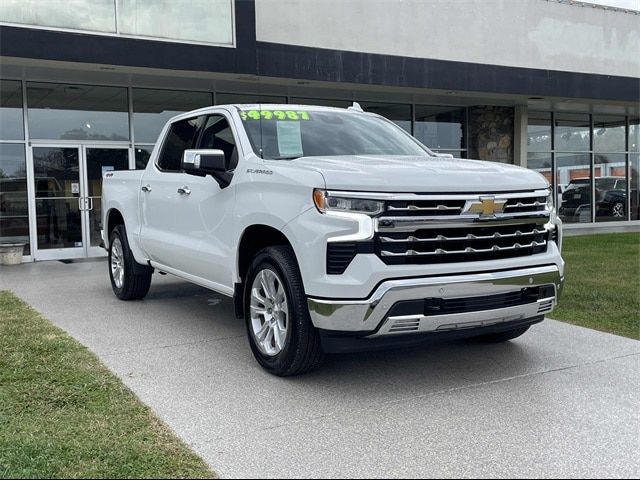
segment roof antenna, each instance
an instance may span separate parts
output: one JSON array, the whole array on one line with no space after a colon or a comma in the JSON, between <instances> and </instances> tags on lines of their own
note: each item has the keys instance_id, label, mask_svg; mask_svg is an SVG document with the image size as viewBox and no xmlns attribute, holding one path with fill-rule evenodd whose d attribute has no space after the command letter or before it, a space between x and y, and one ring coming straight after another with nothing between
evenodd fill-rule
<instances>
[{"instance_id":1,"label":"roof antenna","mask_svg":"<svg viewBox=\"0 0 640 480\"><path fill-rule=\"evenodd\" d=\"M359 103L354 101L352 105L353 106L348 107L348 110L352 110L360 112L364 112L364 111L360 105Z\"/></svg>"}]
</instances>

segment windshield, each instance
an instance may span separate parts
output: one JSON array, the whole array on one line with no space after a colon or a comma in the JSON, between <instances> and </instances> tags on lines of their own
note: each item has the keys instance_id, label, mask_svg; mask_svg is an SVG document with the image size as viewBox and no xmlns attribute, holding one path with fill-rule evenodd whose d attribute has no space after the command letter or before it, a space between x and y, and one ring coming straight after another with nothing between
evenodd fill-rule
<instances>
[{"instance_id":1,"label":"windshield","mask_svg":"<svg viewBox=\"0 0 640 480\"><path fill-rule=\"evenodd\" d=\"M292 159L301 157L355 155L387 155L430 156L429 152L397 126L381 118L350 111L278 110L264 108L260 110L241 110L240 115L253 148L256 153L266 159Z\"/></svg>"}]
</instances>

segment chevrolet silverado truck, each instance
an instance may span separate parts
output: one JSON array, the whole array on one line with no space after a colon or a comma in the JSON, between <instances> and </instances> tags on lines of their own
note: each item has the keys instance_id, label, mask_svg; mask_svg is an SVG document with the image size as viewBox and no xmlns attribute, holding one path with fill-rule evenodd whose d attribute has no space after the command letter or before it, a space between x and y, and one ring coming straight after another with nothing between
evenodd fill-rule
<instances>
[{"instance_id":1,"label":"chevrolet silverado truck","mask_svg":"<svg viewBox=\"0 0 640 480\"><path fill-rule=\"evenodd\" d=\"M484 341L505 341L518 337L556 306L563 282L561 221L556 215L548 182L534 171L510 165L462 159L434 153L391 121L354 106L347 109L286 105L234 105L210 107L176 116L165 125L145 170L106 172L103 187L103 236L108 255L108 270L114 294L122 300L142 299L149 291L153 272L168 273L233 298L237 317L245 320L250 348L259 364L274 375L285 376L300 374L318 366L326 353L369 350L464 337L476 337Z\"/></svg>"}]
</instances>

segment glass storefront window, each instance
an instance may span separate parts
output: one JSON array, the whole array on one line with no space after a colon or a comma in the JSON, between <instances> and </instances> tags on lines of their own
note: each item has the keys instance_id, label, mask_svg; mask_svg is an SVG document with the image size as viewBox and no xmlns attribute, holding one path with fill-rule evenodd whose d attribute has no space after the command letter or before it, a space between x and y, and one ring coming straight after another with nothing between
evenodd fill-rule
<instances>
[{"instance_id":1,"label":"glass storefront window","mask_svg":"<svg viewBox=\"0 0 640 480\"><path fill-rule=\"evenodd\" d=\"M631 220L640 220L640 154L633 153L629 155L629 166L630 170L629 174L630 182L630 192L631 200L630 204Z\"/></svg>"},{"instance_id":2,"label":"glass storefront window","mask_svg":"<svg viewBox=\"0 0 640 480\"><path fill-rule=\"evenodd\" d=\"M117 0L118 8L118 29L120 33L141 36L220 44L233 44L232 0L156 0L152 1L144 0Z\"/></svg>"},{"instance_id":3,"label":"glass storefront window","mask_svg":"<svg viewBox=\"0 0 640 480\"><path fill-rule=\"evenodd\" d=\"M626 166L626 154L602 154L596 153L594 159L594 178L596 214L596 221L618 221L625 220L627 216L627 179L625 174Z\"/></svg>"},{"instance_id":4,"label":"glass storefront window","mask_svg":"<svg viewBox=\"0 0 640 480\"><path fill-rule=\"evenodd\" d=\"M132 91L134 135L136 142L149 143L154 143L166 122L173 116L192 110L212 105L212 94L207 92L197 92L166 90L145 89L136 88Z\"/></svg>"},{"instance_id":5,"label":"glass storefront window","mask_svg":"<svg viewBox=\"0 0 640 480\"><path fill-rule=\"evenodd\" d=\"M411 133L412 116L411 113L411 105L405 104L392 104L364 101L358 101L363 110L369 112L378 114L392 121L409 133Z\"/></svg>"},{"instance_id":6,"label":"glass storefront window","mask_svg":"<svg viewBox=\"0 0 640 480\"><path fill-rule=\"evenodd\" d=\"M21 81L0 80L0 139L5 140L24 140L24 135L22 95Z\"/></svg>"},{"instance_id":7,"label":"glass storefront window","mask_svg":"<svg viewBox=\"0 0 640 480\"><path fill-rule=\"evenodd\" d=\"M136 169L141 170L146 169L149 160L154 146L143 146L137 145L135 148L135 161Z\"/></svg>"},{"instance_id":8,"label":"glass storefront window","mask_svg":"<svg viewBox=\"0 0 640 480\"><path fill-rule=\"evenodd\" d=\"M91 31L116 32L116 17L114 0L1 0L0 5L0 21L5 22L50 27L56 27Z\"/></svg>"},{"instance_id":9,"label":"glass storefront window","mask_svg":"<svg viewBox=\"0 0 640 480\"><path fill-rule=\"evenodd\" d=\"M250 94L228 93L216 93L216 105L239 104L256 104L260 103L269 104L287 104L287 99L283 96L257 94Z\"/></svg>"},{"instance_id":10,"label":"glass storefront window","mask_svg":"<svg viewBox=\"0 0 640 480\"><path fill-rule=\"evenodd\" d=\"M591 158L591 154L562 153L556 154L557 172L557 184L561 193L561 200L559 206L558 212L562 220L568 223L587 223L591 222L591 190L592 192L590 170Z\"/></svg>"},{"instance_id":11,"label":"glass storefront window","mask_svg":"<svg viewBox=\"0 0 640 480\"><path fill-rule=\"evenodd\" d=\"M313 105L330 107L345 108L352 106L353 102L346 100L322 99L311 98L297 97L290 97L290 104L307 105Z\"/></svg>"},{"instance_id":12,"label":"glass storefront window","mask_svg":"<svg viewBox=\"0 0 640 480\"><path fill-rule=\"evenodd\" d=\"M551 184L553 184L553 166L551 153L538 153L534 152L528 154L527 163L528 168L537 172L544 176L547 181ZM558 206L561 202L561 196L557 196L554 200Z\"/></svg>"},{"instance_id":13,"label":"glass storefront window","mask_svg":"<svg viewBox=\"0 0 640 480\"><path fill-rule=\"evenodd\" d=\"M628 146L630 152L640 152L640 119L636 118L629 118L629 139L628 137L629 148Z\"/></svg>"},{"instance_id":14,"label":"glass storefront window","mask_svg":"<svg viewBox=\"0 0 640 480\"><path fill-rule=\"evenodd\" d=\"M527 142L529 152L549 152L552 148L552 137L551 114L550 112L531 112L528 117Z\"/></svg>"},{"instance_id":15,"label":"glass storefront window","mask_svg":"<svg viewBox=\"0 0 640 480\"><path fill-rule=\"evenodd\" d=\"M63 84L27 82L27 101L30 135L31 139L51 139L109 141L127 141L129 136L127 88Z\"/></svg>"},{"instance_id":16,"label":"glass storefront window","mask_svg":"<svg viewBox=\"0 0 640 480\"><path fill-rule=\"evenodd\" d=\"M24 255L30 255L29 221L26 165L25 148L23 144L12 144L2 143L0 147L0 243L25 243Z\"/></svg>"},{"instance_id":17,"label":"glass storefront window","mask_svg":"<svg viewBox=\"0 0 640 480\"><path fill-rule=\"evenodd\" d=\"M601 116L594 116L594 123L593 140L595 152L623 152L627 149L625 143L626 119L624 116L615 117Z\"/></svg>"},{"instance_id":18,"label":"glass storefront window","mask_svg":"<svg viewBox=\"0 0 640 480\"><path fill-rule=\"evenodd\" d=\"M590 119L588 114L564 114L558 113L555 117L555 149L558 151L581 152L590 150Z\"/></svg>"},{"instance_id":19,"label":"glass storefront window","mask_svg":"<svg viewBox=\"0 0 640 480\"><path fill-rule=\"evenodd\" d=\"M435 151L446 151L451 150L458 151L466 149L466 112L465 108L416 105L415 110L414 136L425 145Z\"/></svg>"}]
</instances>

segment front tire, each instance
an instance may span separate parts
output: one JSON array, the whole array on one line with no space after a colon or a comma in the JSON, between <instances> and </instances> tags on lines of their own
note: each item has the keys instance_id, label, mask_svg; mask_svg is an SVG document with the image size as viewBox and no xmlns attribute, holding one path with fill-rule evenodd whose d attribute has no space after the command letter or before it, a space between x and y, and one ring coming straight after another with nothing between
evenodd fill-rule
<instances>
[{"instance_id":1,"label":"front tire","mask_svg":"<svg viewBox=\"0 0 640 480\"><path fill-rule=\"evenodd\" d=\"M287 246L275 246L263 249L255 257L249 270L245 284L244 301L246 326L251 349L258 363L271 374L283 377L303 374L319 366L324 356L321 346L318 331L313 327L308 310L307 300L297 262L293 250Z\"/></svg>"},{"instance_id":2,"label":"front tire","mask_svg":"<svg viewBox=\"0 0 640 480\"><path fill-rule=\"evenodd\" d=\"M121 300L138 300L144 298L147 294L150 288L152 276L152 271L150 268L137 264L130 249L124 225L118 225L112 232L110 237L108 261L109 269L109 275L114 294Z\"/></svg>"}]
</instances>

